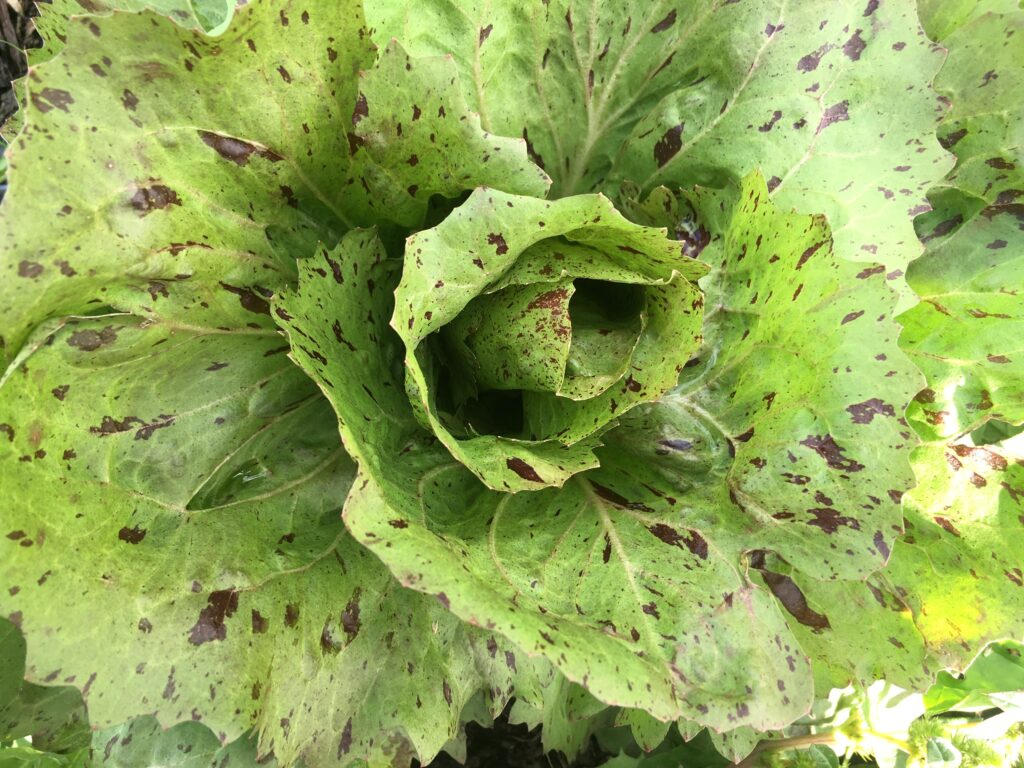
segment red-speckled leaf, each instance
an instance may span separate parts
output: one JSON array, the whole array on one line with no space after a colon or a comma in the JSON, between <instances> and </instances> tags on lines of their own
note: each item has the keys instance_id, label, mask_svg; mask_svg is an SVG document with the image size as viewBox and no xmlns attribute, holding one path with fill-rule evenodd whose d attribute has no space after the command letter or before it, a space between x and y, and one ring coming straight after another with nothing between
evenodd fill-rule
<instances>
[{"instance_id":1,"label":"red-speckled leaf","mask_svg":"<svg viewBox=\"0 0 1024 768\"><path fill-rule=\"evenodd\" d=\"M635 181L647 191L657 184L719 184L761 166L779 204L809 213L826 212L833 228L838 256L882 263L895 273L920 253L911 218L925 205L924 193L948 168L950 162L933 135L942 110L929 86L943 55L921 32L914 3L875 0L734 2L727 0L672 0L597 4L571 0L529 3L449 2L442 0L385 0L367 5L368 20L380 42L395 36L413 55L453 54L469 101L488 131L528 139L532 157L552 176L554 196L599 190L616 191L620 181Z\"/></svg>"},{"instance_id":2,"label":"red-speckled leaf","mask_svg":"<svg viewBox=\"0 0 1024 768\"><path fill-rule=\"evenodd\" d=\"M406 346L407 387L420 418L456 457L492 488L513 491L560 485L574 474L597 465L592 452L604 427L639 403L654 400L672 387L687 358L699 343L703 299L692 281L706 272L705 265L686 256L680 244L667 239L663 230L639 226L624 219L602 195L579 196L551 202L480 189L437 227L417 233L408 240L392 325ZM612 361L589 340L589 331L600 325L609 335L623 329L627 335L620 360ZM521 413L521 426L508 428L475 422L473 409ZM511 380L529 377L519 402L494 402L491 393L513 389ZM469 384L443 377L454 367L461 379L485 371ZM458 385L471 390L460 398L448 393ZM483 313L495 321L492 329L479 319ZM542 339L533 350L522 351L534 338ZM542 388L545 379L557 386ZM546 378L537 368L549 368Z\"/></svg>"},{"instance_id":3,"label":"red-speckled leaf","mask_svg":"<svg viewBox=\"0 0 1024 768\"><path fill-rule=\"evenodd\" d=\"M481 129L479 117L470 112L458 81L458 72L450 58L411 59L396 41L391 41L373 68L362 74L359 83L359 94L349 147L356 158L365 153L386 173L390 181L403 189L424 214L431 194L454 198L465 190L480 186L495 187L511 193L544 197L551 183L546 174L527 157L525 141L492 135Z\"/></svg>"},{"instance_id":4,"label":"red-speckled leaf","mask_svg":"<svg viewBox=\"0 0 1024 768\"><path fill-rule=\"evenodd\" d=\"M401 588L374 556L347 535L339 515L355 469L339 442L334 414L314 385L287 359L285 341L272 331L179 328L120 315L69 322L22 359L0 389L0 462L5 498L0 535L0 610L27 633L29 679L75 685L84 693L94 727L154 712L164 726L193 718L230 739L255 726L262 747L287 765L301 756L311 765L349 765L360 759L404 767L415 757L426 763L458 731L462 706L483 687L493 712L501 709L510 693L513 674L529 665L502 637L462 625L435 600Z\"/></svg>"},{"instance_id":5,"label":"red-speckled leaf","mask_svg":"<svg viewBox=\"0 0 1024 768\"><path fill-rule=\"evenodd\" d=\"M918 220L920 235L927 245L927 253L910 267L907 280L923 301L899 318L906 327L900 342L925 373L928 387L919 394L908 415L922 434L936 440L963 435L989 419L1019 423L1024 421L1024 304L1021 293L1024 282L1024 112L1019 95L1024 87L1024 11L1010 7L1005 13L982 14L942 41L951 53L936 82L937 89L954 103L940 130L940 140L957 155L957 166L931 193L937 211Z\"/></svg>"},{"instance_id":6,"label":"red-speckled leaf","mask_svg":"<svg viewBox=\"0 0 1024 768\"><path fill-rule=\"evenodd\" d=\"M294 258L311 252L319 240L333 243L353 224L396 222L406 227L421 226L431 194L455 195L481 184L543 196L547 177L529 161L523 140L491 137L479 130L457 90L450 61L430 60L405 67L404 55L395 48L361 82L356 74L373 63L373 46L364 30L360 2L321 0L255 1L240 9L230 31L215 39L150 13L75 17L61 55L34 68L27 84L26 127L10 148L10 188L0 219L0 337L13 357L31 327L50 317L111 307L187 325L232 325L242 309L249 324L267 328L267 297L294 277ZM414 123L409 93L424 97L436 111L450 110L446 122L434 114ZM407 143L389 135L405 120Z\"/></svg>"},{"instance_id":7,"label":"red-speckled leaf","mask_svg":"<svg viewBox=\"0 0 1024 768\"><path fill-rule=\"evenodd\" d=\"M906 534L895 543L887 568L864 583L820 583L765 560L765 575L774 570L789 575L806 598L807 610L829 617L830 626L817 633L790 621L802 644L815 661L821 690L853 679L868 680L884 677L895 684L920 689L927 687L941 668L963 669L988 642L1020 636L1024 628L1024 442L1018 436L1000 445L974 446L969 438L949 443L931 442L915 450L913 464L919 485L904 498Z\"/></svg>"},{"instance_id":8,"label":"red-speckled leaf","mask_svg":"<svg viewBox=\"0 0 1024 768\"><path fill-rule=\"evenodd\" d=\"M693 505L692 517L709 530L732 532L720 546L731 547L735 557L749 550L770 549L815 579L860 578L883 566L901 523L899 495L914 483L909 456L917 441L900 415L920 384L920 375L897 346L899 327L892 319L898 296L887 283L882 266L852 264L836 257L825 218L783 212L769 199L762 177L753 174L740 185L739 193L698 190L687 203L660 189L633 215L686 226L694 204L702 223L698 235L710 242L702 253L715 270L703 281L708 309L703 350L687 365L678 388L655 404L638 410L620 431L624 444L645 452L652 484L675 498L683 486ZM641 447L636 437L664 424L665 440Z\"/></svg>"},{"instance_id":9,"label":"red-speckled leaf","mask_svg":"<svg viewBox=\"0 0 1024 768\"><path fill-rule=\"evenodd\" d=\"M363 36L359 3L348 3L344 12L331 0L256 1L241 9L230 32L216 40L152 14L120 13L104 18L85 16L72 20L62 54L34 69L28 81L27 125L9 149L10 189L0 216L0 333L13 356L30 328L47 317L111 306L185 324L230 325L242 306L253 325L268 327L266 297L294 274L295 252L310 252L319 238L336 238L353 220L372 215L362 184L342 184L349 171L346 132L356 98L356 69L372 62L372 46ZM388 199L372 200L386 211Z\"/></svg>"},{"instance_id":10,"label":"red-speckled leaf","mask_svg":"<svg viewBox=\"0 0 1024 768\"><path fill-rule=\"evenodd\" d=\"M720 729L746 724L762 729L788 722L805 710L810 700L810 669L769 592L746 584L739 563L716 547L717 530L692 527L686 507L642 486L654 476L644 457L618 448L597 451L602 468L574 476L563 487L515 494L491 491L418 422L400 380L401 342L387 324L391 309L389 266L371 233L353 232L333 252L326 249L300 265L299 289L275 301L275 313L292 340L294 357L319 383L339 414L344 442L362 468L346 504L345 519L358 538L380 556L405 585L431 594L464 620L502 633L530 654L541 655L603 702L645 709L662 721L682 715Z\"/></svg>"}]
</instances>

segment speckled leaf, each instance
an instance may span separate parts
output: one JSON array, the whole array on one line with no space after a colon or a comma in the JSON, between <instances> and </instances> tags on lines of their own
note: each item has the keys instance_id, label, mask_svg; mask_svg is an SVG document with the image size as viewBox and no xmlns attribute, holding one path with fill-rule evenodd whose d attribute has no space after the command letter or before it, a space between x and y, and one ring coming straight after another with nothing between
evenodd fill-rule
<instances>
[{"instance_id":1,"label":"speckled leaf","mask_svg":"<svg viewBox=\"0 0 1024 768\"><path fill-rule=\"evenodd\" d=\"M246 734L224 745L216 734L200 722L184 722L165 729L154 716L143 716L120 725L95 732L92 739L93 764L98 768L138 768L142 766L168 768L277 768L281 764L272 756L259 757L255 739ZM299 762L296 768L305 768L305 763Z\"/></svg>"},{"instance_id":2,"label":"speckled leaf","mask_svg":"<svg viewBox=\"0 0 1024 768\"><path fill-rule=\"evenodd\" d=\"M962 668L988 641L1019 636L1024 632L1024 443L1019 436L999 445L976 447L967 439L948 443L929 443L917 450L914 463L919 485L907 495L906 536L897 544L889 567L882 575L891 592L909 609L931 655L943 666Z\"/></svg>"},{"instance_id":3,"label":"speckled leaf","mask_svg":"<svg viewBox=\"0 0 1024 768\"><path fill-rule=\"evenodd\" d=\"M490 135L481 128L479 117L470 111L458 82L458 72L450 58L410 58L397 42L392 41L383 52L375 66L360 77L358 103L353 119L351 147L356 156L365 151L425 211L430 196L436 194L451 198L477 186L491 186L512 193L544 198L550 182L545 173L528 159L525 141Z\"/></svg>"},{"instance_id":4,"label":"speckled leaf","mask_svg":"<svg viewBox=\"0 0 1024 768\"><path fill-rule=\"evenodd\" d=\"M623 443L643 452L650 466L651 483L673 497L682 483L695 502L694 516L709 530L731 530L738 548L733 552L770 549L815 579L861 578L882 566L901 523L899 495L913 484L909 453L917 442L900 415L920 385L920 375L896 344L899 327L892 318L898 295L887 285L883 266L857 265L836 258L825 218L782 212L771 202L761 177L753 174L742 183L735 204L730 193L699 191L691 197L704 222L698 236L709 243L702 254L716 270L702 281L708 307L704 347L685 369L678 388L656 404L639 410L621 430ZM685 223L693 211L661 189L637 213ZM642 445L632 433L642 434L660 424L666 440Z\"/></svg>"},{"instance_id":5,"label":"speckled leaf","mask_svg":"<svg viewBox=\"0 0 1024 768\"><path fill-rule=\"evenodd\" d=\"M183 722L164 730L157 718L147 715L118 726L95 733L93 756L96 765L105 768L136 768L140 766L160 766L164 768L209 768L217 765L222 747L217 735L200 722ZM237 768L252 768L252 764L241 763ZM229 761L227 765L235 766L235 761Z\"/></svg>"},{"instance_id":6,"label":"speckled leaf","mask_svg":"<svg viewBox=\"0 0 1024 768\"><path fill-rule=\"evenodd\" d=\"M0 680L0 707L5 707L18 696L23 683L25 664L25 642L23 637L16 626L8 620L0 618Z\"/></svg>"},{"instance_id":7,"label":"speckled leaf","mask_svg":"<svg viewBox=\"0 0 1024 768\"><path fill-rule=\"evenodd\" d=\"M29 51L30 62L35 65L50 59L62 50L67 38L70 17L87 15L91 16L104 15L117 11L139 12L149 10L170 18L184 28L201 31L214 35L222 34L230 23L235 11L237 0L49 0L37 3L39 14L34 23L43 41L42 48Z\"/></svg>"},{"instance_id":8,"label":"speckled leaf","mask_svg":"<svg viewBox=\"0 0 1024 768\"><path fill-rule=\"evenodd\" d=\"M820 690L854 679L864 681L883 677L896 685L925 689L942 668L964 669L987 642L1021 635L1024 629L1024 441L1017 437L1000 445L974 446L968 438L949 443L931 442L917 449L912 460L919 485L905 496L904 511L905 536L896 541L887 568L863 583L813 582L781 565L765 561L763 573L784 586L789 578L804 597L803 613L829 619L818 631L792 623L802 645L816 662ZM834 605L843 605L843 611L829 610Z\"/></svg>"},{"instance_id":9,"label":"speckled leaf","mask_svg":"<svg viewBox=\"0 0 1024 768\"><path fill-rule=\"evenodd\" d=\"M392 324L406 346L407 388L422 419L450 452L492 488L519 491L561 484L574 474L597 465L593 453L601 429L636 405L655 399L672 387L687 358L699 343L703 300L692 280L705 273L707 267L685 255L680 244L666 239L665 232L627 222L602 195L578 196L551 202L480 189L436 228L417 233L407 240L404 270L397 289ZM499 435L476 427L471 414L455 427L443 412L445 390L452 386L442 378L444 357L465 361L459 370L488 367L478 389L492 391L500 386L499 378L531 379L522 396L522 429ZM584 294L591 299L583 314L606 312L612 328L623 310L641 327L634 343L624 346L625 360L610 371L571 364L586 358L572 325L573 306ZM573 388L573 378L591 379L591 372L601 381L596 390L572 392L587 399L563 396L563 381ZM551 356L524 364L519 347L537 337ZM507 319L504 329L496 322L491 332L475 317L498 312ZM538 366L552 366L557 388L542 389ZM548 284L549 290L534 296L527 285ZM585 280L586 290L577 282L571 296L566 280ZM562 243L569 243L569 258L558 252ZM596 322L588 316L581 328L584 332ZM465 323L457 322L463 310L471 314ZM499 406L514 412L517 404Z\"/></svg>"},{"instance_id":10,"label":"speckled leaf","mask_svg":"<svg viewBox=\"0 0 1024 768\"><path fill-rule=\"evenodd\" d=\"M118 14L105 18L83 17L71 23L66 50L34 71L29 80L28 124L10 148L10 190L0 215L0 329L11 356L34 324L52 316L112 306L185 324L223 325L243 308L250 322L266 328L266 297L293 274L295 253L308 253L320 238L334 239L354 220L372 215L371 205L401 213L400 205L381 193L369 199L360 183L344 183L350 173L346 135L357 96L355 70L372 62L371 45L362 35L359 3L338 4L332 0L255 1L240 10L232 32L214 40L151 14Z\"/></svg>"},{"instance_id":11,"label":"speckled leaf","mask_svg":"<svg viewBox=\"0 0 1024 768\"><path fill-rule=\"evenodd\" d=\"M937 211L918 221L922 237L928 246L926 254L911 266L907 280L923 301L899 318L906 328L900 342L926 374L928 386L916 399L909 416L924 435L937 440L965 434L990 418L1017 423L1024 421L1024 313L1020 291L1024 281L1024 111L1019 95L1024 87L1024 11L1012 10L1002 14L983 14L943 40L951 53L936 82L937 89L954 103L940 131L940 140L957 155L957 167L931 192Z\"/></svg>"},{"instance_id":12,"label":"speckled leaf","mask_svg":"<svg viewBox=\"0 0 1024 768\"><path fill-rule=\"evenodd\" d=\"M81 693L73 687L64 685L38 685L24 680L26 647L24 639L18 628L9 620L0 618L0 743L30 736L36 749L58 752L70 752L87 747L90 740L89 724Z\"/></svg>"},{"instance_id":13,"label":"speckled leaf","mask_svg":"<svg viewBox=\"0 0 1024 768\"><path fill-rule=\"evenodd\" d=\"M541 655L603 702L643 708L662 721L684 715L719 729L746 723L762 728L789 722L810 704L810 670L768 591L745 584L737 562L721 554L711 537L718 531L695 529L681 504L642 487L652 474L644 457L619 450L598 450L603 468L576 476L562 487L529 493L503 494L488 489L417 422L401 382L402 345L387 325L393 296L386 289L390 268L371 233L353 232L337 247L301 264L299 289L276 301L274 310L291 337L295 359L318 381L337 411L345 444L362 468L346 503L345 520L358 538L380 556L404 584L431 594L465 621L501 632L530 654Z\"/></svg>"},{"instance_id":14,"label":"speckled leaf","mask_svg":"<svg viewBox=\"0 0 1024 768\"><path fill-rule=\"evenodd\" d=\"M844 258L882 261L895 272L920 253L910 220L924 206L924 194L949 166L933 135L940 113L929 85L943 58L921 33L914 3L871 0L835 0L748 2L685 0L596 4L567 0L538 3L447 2L440 0L368 3L368 20L380 41L395 37L414 55L453 54L468 98L488 131L529 139L531 154L553 179L555 196L602 189L613 191L620 179L639 183L647 190L658 184L717 184L761 165L780 204L811 212L825 211L834 227L837 253Z\"/></svg>"},{"instance_id":15,"label":"speckled leaf","mask_svg":"<svg viewBox=\"0 0 1024 768\"><path fill-rule=\"evenodd\" d=\"M560 676L543 690L543 698L534 702L532 706L517 695L509 714L509 722L523 724L532 729L539 726L543 748L547 752L558 750L571 762L589 746L593 736L611 725L617 712L616 708L606 706L583 688Z\"/></svg>"},{"instance_id":16,"label":"speckled leaf","mask_svg":"<svg viewBox=\"0 0 1024 768\"><path fill-rule=\"evenodd\" d=\"M776 595L787 609L787 618L801 646L810 657L814 666L816 695L824 698L832 688L842 688L852 683L865 684L883 678L895 685L920 690L931 684L937 668L933 662L912 614L901 597L892 588L886 577L889 570L883 570L862 581L822 581L808 576L776 556L760 552L752 561L752 574ZM901 540L897 540L889 560L890 570L905 547Z\"/></svg>"},{"instance_id":17,"label":"speckled leaf","mask_svg":"<svg viewBox=\"0 0 1024 768\"><path fill-rule=\"evenodd\" d=\"M917 0L918 12L923 27L931 39L942 42L963 25L989 12L999 13L1018 10L1020 6L1019 0Z\"/></svg>"},{"instance_id":18,"label":"speckled leaf","mask_svg":"<svg viewBox=\"0 0 1024 768\"><path fill-rule=\"evenodd\" d=\"M330 405L288 358L277 333L252 330L184 329L121 315L71 321L25 356L0 389L0 460L5 498L0 539L0 610L27 633L29 679L77 685L85 695L93 725L102 726L151 712L165 725L193 718L231 739L255 725L263 748L286 764L303 755L314 765L347 765L358 759L407 765L414 756L427 761L458 731L461 706L483 686L497 710L505 703L516 666L516 651L499 637L463 626L433 599L401 588L377 560L346 533L338 515L354 468L341 446Z\"/></svg>"}]
</instances>

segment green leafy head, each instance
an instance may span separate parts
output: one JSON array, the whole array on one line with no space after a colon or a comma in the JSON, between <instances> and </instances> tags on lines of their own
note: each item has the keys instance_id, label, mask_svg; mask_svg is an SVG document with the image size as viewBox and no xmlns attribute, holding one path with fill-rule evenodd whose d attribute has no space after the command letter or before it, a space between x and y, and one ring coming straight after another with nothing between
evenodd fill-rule
<instances>
[{"instance_id":1,"label":"green leafy head","mask_svg":"<svg viewBox=\"0 0 1024 768\"><path fill-rule=\"evenodd\" d=\"M674 386L685 363L700 344L703 298L694 282L708 267L685 254L683 244L666 239L665 231L628 222L602 195L584 195L553 201L511 195L480 187L440 225L408 238L392 324L406 346L406 388L419 420L442 441L451 453L489 486L498 490L530 490L560 484L577 472L598 466L593 451L602 432L635 405L655 400Z\"/></svg>"}]
</instances>

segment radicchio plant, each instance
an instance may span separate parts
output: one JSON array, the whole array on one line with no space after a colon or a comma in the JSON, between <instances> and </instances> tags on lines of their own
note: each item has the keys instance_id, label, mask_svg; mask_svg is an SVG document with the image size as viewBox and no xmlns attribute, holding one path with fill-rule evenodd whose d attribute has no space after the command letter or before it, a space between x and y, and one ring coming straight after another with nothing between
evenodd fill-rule
<instances>
[{"instance_id":1,"label":"radicchio plant","mask_svg":"<svg viewBox=\"0 0 1024 768\"><path fill-rule=\"evenodd\" d=\"M24 127L10 126L10 191L0 216L0 332L7 362L0 389L3 614L28 638L27 677L79 687L94 726L165 727L190 719L226 740L256 729L259 751L282 764L407 766L443 750L459 755L464 721L495 716L514 699L516 717L544 725L548 746L572 753L602 726L629 725L639 745L654 748L674 721L689 736L706 727L731 758L745 756L765 731L784 728L809 710L816 694L879 677L918 686L983 643L1021 630L1021 454L1012 445L981 445L969 433L988 422L1022 419L1019 335L1024 14L1007 0L974 9L888 0L579 3L257 0L233 3L65 0L42 10L45 44L22 86Z\"/></svg>"}]
</instances>

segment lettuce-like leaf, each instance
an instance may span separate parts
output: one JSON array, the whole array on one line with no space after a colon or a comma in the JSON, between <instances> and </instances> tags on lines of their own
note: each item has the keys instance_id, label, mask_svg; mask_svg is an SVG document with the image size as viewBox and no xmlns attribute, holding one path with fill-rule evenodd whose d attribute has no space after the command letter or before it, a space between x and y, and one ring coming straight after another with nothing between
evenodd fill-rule
<instances>
[{"instance_id":1,"label":"lettuce-like leaf","mask_svg":"<svg viewBox=\"0 0 1024 768\"><path fill-rule=\"evenodd\" d=\"M925 204L924 194L947 170L949 161L933 137L942 111L928 85L943 57L921 33L914 4L868 0L735 3L698 0L593 4L559 0L536 4L384 0L367 5L368 19L381 41L395 37L414 55L453 54L467 98L489 131L528 139L532 157L552 176L556 196L600 190L616 192L618 180L635 181L647 191L659 184L717 186L761 166L779 205L829 216L840 257L885 263L890 272L900 271L921 252L910 222Z\"/></svg>"},{"instance_id":2,"label":"lettuce-like leaf","mask_svg":"<svg viewBox=\"0 0 1024 768\"><path fill-rule=\"evenodd\" d=\"M580 5L256 0L219 39L215 29L235 5L199 0L124 0L173 15L117 13L68 21L69 43L58 57L69 0L42 19L49 42L26 83L28 126L12 151L13 189L0 224L0 322L5 356L14 361L0 380L0 465L11 508L3 513L0 605L31 637L29 676L79 685L102 726L155 711L156 719L127 724L110 755L142 761L149 751L196 744L197 755L220 760L211 732L234 738L253 727L282 764L410 763L445 749L461 757L467 721L486 721L515 695L515 718L544 726L546 746L577 753L596 730L628 725L637 743L652 748L678 720L685 735L710 727L710 743L735 760L807 710L815 691L881 675L909 685L960 662L964 637L983 642L1018 625L1018 449L978 446L962 435L992 418L1021 421L1012 335L1019 267L1019 132L1008 107L1018 80L1020 11L1008 1L924 6L924 22L952 50L935 99L929 82L943 54L921 34L912 5L876 1ZM910 284L926 300L901 318L928 387L910 409L916 430L939 441L922 447L902 414L925 382L896 342L918 224L928 255L912 266Z\"/></svg>"},{"instance_id":3,"label":"lettuce-like leaf","mask_svg":"<svg viewBox=\"0 0 1024 768\"><path fill-rule=\"evenodd\" d=\"M958 155L957 167L929 193L936 210L917 219L927 253L909 268L908 281L924 300L898 319L905 326L899 344L923 370L929 386L912 401L907 415L918 432L935 440L915 450L912 462L918 485L903 500L905 535L896 542L886 569L861 584L814 582L777 558L765 557L760 569L765 582L796 586L803 593L802 613L829 622L821 631L792 622L801 644L815 661L820 691L856 679L882 678L908 688L921 688L944 666L962 669L986 642L1020 633L1017 585L1020 580L1021 451L1018 439L984 447L965 434L990 417L1020 421L1020 375L1013 332L1019 313L1013 294L1020 282L1017 251L1022 243L1014 198L1019 176L1020 142L1008 94L1021 75L1021 57L1013 52L1022 15L1013 3L994 2L968 5L952 3L922 8L928 29L955 28L943 41L951 51L936 84L954 103L939 138Z\"/></svg>"},{"instance_id":4,"label":"lettuce-like leaf","mask_svg":"<svg viewBox=\"0 0 1024 768\"><path fill-rule=\"evenodd\" d=\"M737 572L699 534L637 501L632 504L603 483L616 480L586 473L565 486L534 493L502 494L488 489L418 424L392 362L401 356L400 345L387 327L391 298L387 291L376 291L369 307L361 283L371 279L379 286L386 266L371 233L351 232L339 248L301 265L299 291L282 299L275 309L293 340L293 355L324 389L338 412L346 445L363 470L346 502L345 517L358 538L382 556L403 584L431 593L470 623L496 629L530 653L544 653L568 676L605 701L646 709L661 720L706 711L715 722L736 718L766 726L804 710L807 666L786 633L779 610L765 591L745 588ZM789 651L775 655L738 631L755 619ZM686 635L676 635L681 613L691 615ZM745 696L741 706L733 702L728 691ZM338 264L337 275L321 264Z\"/></svg>"},{"instance_id":5,"label":"lettuce-like leaf","mask_svg":"<svg viewBox=\"0 0 1024 768\"><path fill-rule=\"evenodd\" d=\"M1017 423L1024 421L1024 320L1019 293L1024 279L1024 112L1016 96L1024 85L1024 12L1013 8L978 16L944 40L951 53L935 85L954 105L939 131L940 140L957 155L957 167L930 193L937 210L919 221L928 252L909 269L908 280L923 302L899 318L906 327L902 343L928 378L928 386L917 399L909 415L922 434L934 439L957 438L990 418Z\"/></svg>"},{"instance_id":6,"label":"lettuce-like leaf","mask_svg":"<svg viewBox=\"0 0 1024 768\"><path fill-rule=\"evenodd\" d=\"M69 322L25 356L2 387L0 461L8 496L0 542L1 611L16 618L29 637L29 675L31 680L59 680L82 688L94 726L105 726L150 711L165 725L194 718L232 739L256 723L263 748L288 764L301 754L310 760L428 760L457 732L461 707L483 686L499 710L509 692L519 652L492 633L463 626L434 599L400 588L378 561L345 532L338 515L355 469L340 445L331 407L288 358L277 334L253 329L189 329L118 315ZM165 386L167 371L174 371L174 387Z\"/></svg>"},{"instance_id":7,"label":"lettuce-like leaf","mask_svg":"<svg viewBox=\"0 0 1024 768\"><path fill-rule=\"evenodd\" d=\"M74 752L88 746L90 739L89 726L81 692L71 685L39 685L24 680L25 668L25 641L17 626L7 619L0 618L0 744L30 736L37 749L56 752Z\"/></svg>"},{"instance_id":8,"label":"lettuce-like leaf","mask_svg":"<svg viewBox=\"0 0 1024 768\"><path fill-rule=\"evenodd\" d=\"M544 194L546 177L527 159L524 142L490 138L474 127L456 93L434 92L413 78L405 85L452 116L426 132L415 128L399 143L388 132L412 116L412 97L392 86L392 69L407 65L396 49L359 83L356 72L374 61L358 1L288 3L254 2L241 9L232 31L215 40L152 16L124 14L72 23L67 47L60 57L39 67L29 86L28 124L11 149L10 164L13 180L0 222L0 240L6 252L0 286L0 320L9 356L15 353L33 324L46 318L105 306L186 324L224 325L240 304L252 312L251 322L266 327L266 298L294 277L294 258L311 252L320 239L333 243L353 223L400 221L409 227L422 221L431 192L451 196L481 183L524 194ZM450 174L422 184L421 194L396 172L377 166L371 154L389 163L400 144L432 170L445 163ZM54 191L54 177L81 180ZM365 139L351 133L365 116ZM444 77L427 64L423 79ZM246 83L262 83L240 97Z\"/></svg>"},{"instance_id":9,"label":"lettuce-like leaf","mask_svg":"<svg viewBox=\"0 0 1024 768\"><path fill-rule=\"evenodd\" d=\"M680 244L666 239L664 232L630 223L602 196L579 196L550 202L480 189L440 225L409 237L392 324L406 347L407 386L415 409L448 450L492 488L514 492L561 484L576 472L597 466L592 452L600 431L637 404L657 399L674 385L685 362L699 344L703 299L693 282L707 267L686 256ZM473 421L480 412L491 420L505 415L512 426ZM495 399L495 393L518 394L523 401ZM453 413L444 424L441 397ZM514 424L520 408L522 425Z\"/></svg>"},{"instance_id":10,"label":"lettuce-like leaf","mask_svg":"<svg viewBox=\"0 0 1024 768\"><path fill-rule=\"evenodd\" d=\"M804 710L810 695L810 671L791 635L770 590L746 585L740 561L751 549L772 548L817 579L860 578L882 565L900 522L898 497L911 482L908 458L914 438L896 416L921 383L896 346L896 327L890 318L896 297L877 270L836 260L823 219L775 211L762 181L752 177L733 201L708 194L707 210L724 210L714 253L723 260L708 281L717 312L707 329L707 357L682 392L628 414L597 452L601 467L578 475L560 489L513 494L491 491L448 452L445 440L424 431L406 397L398 365L404 353L387 326L391 303L382 251L368 255L370 234L352 234L337 248L301 265L299 290L275 302L275 312L292 339L294 357L321 386L338 412L346 445L362 472L346 502L345 520L358 538L380 556L404 584L435 595L466 621L495 628L529 651L543 655L605 702L643 708L660 719L683 716L721 730L747 724L763 730ZM396 317L420 322L417 308L404 306L400 287ZM487 215L470 202L472 228L489 229ZM830 377L817 376L819 356L836 369ZM764 388L765 371L778 372L778 386ZM495 205L499 222L510 215Z\"/></svg>"}]
</instances>

